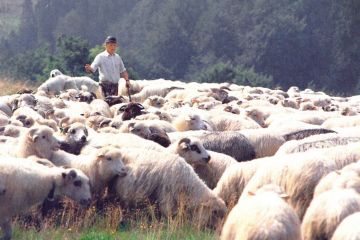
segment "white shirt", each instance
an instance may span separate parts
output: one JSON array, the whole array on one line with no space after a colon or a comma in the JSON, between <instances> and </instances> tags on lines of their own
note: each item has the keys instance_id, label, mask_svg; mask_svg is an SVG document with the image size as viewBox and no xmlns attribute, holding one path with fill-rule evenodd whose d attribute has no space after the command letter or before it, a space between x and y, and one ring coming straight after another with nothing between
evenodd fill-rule
<instances>
[{"instance_id":1,"label":"white shirt","mask_svg":"<svg viewBox=\"0 0 360 240\"><path fill-rule=\"evenodd\" d=\"M121 73L127 70L126 69L123 62L121 58L118 54L114 53L116 54L111 55L105 50L97 55L91 65L91 67L95 72L98 68L99 70L99 80L100 82L105 81L109 81L113 83L118 83L118 82L120 78L120 73Z\"/></svg>"}]
</instances>

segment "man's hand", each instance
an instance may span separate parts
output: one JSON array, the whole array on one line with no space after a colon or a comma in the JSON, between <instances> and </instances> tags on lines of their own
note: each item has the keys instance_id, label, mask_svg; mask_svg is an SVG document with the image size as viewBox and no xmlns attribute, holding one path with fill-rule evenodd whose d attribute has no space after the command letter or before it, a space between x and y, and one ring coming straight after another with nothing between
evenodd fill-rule
<instances>
[{"instance_id":1,"label":"man's hand","mask_svg":"<svg viewBox=\"0 0 360 240\"><path fill-rule=\"evenodd\" d=\"M90 64L87 64L83 67L85 67L85 71L88 73L93 73L93 69L92 69Z\"/></svg>"},{"instance_id":2,"label":"man's hand","mask_svg":"<svg viewBox=\"0 0 360 240\"><path fill-rule=\"evenodd\" d=\"M131 86L130 81L128 80L126 80L126 87L128 90Z\"/></svg>"}]
</instances>

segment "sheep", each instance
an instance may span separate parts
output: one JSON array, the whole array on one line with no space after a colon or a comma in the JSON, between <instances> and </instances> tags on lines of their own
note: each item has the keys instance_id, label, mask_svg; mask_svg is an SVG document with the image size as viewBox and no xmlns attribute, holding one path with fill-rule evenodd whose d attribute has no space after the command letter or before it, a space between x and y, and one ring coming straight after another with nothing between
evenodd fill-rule
<instances>
[{"instance_id":1,"label":"sheep","mask_svg":"<svg viewBox=\"0 0 360 240\"><path fill-rule=\"evenodd\" d=\"M360 141L360 137L352 137L340 136L337 134L331 133L326 134L316 135L315 135L305 138L301 140L292 140L287 142L279 148L276 154L276 155L280 155L298 152L304 152L310 150L308 149L322 148L326 148L338 146L342 145L346 145L350 143L358 142Z\"/></svg>"},{"instance_id":2,"label":"sheep","mask_svg":"<svg viewBox=\"0 0 360 240\"><path fill-rule=\"evenodd\" d=\"M207 164L197 165L193 165L194 170L196 173L205 183L210 189L214 189L216 186L219 180L227 168L238 162L235 159L225 154L214 152L209 150L207 151L210 156L210 160Z\"/></svg>"},{"instance_id":3,"label":"sheep","mask_svg":"<svg viewBox=\"0 0 360 240\"><path fill-rule=\"evenodd\" d=\"M147 106L151 106L156 108L160 108L164 105L165 101L165 99L163 97L155 95L156 96L151 96L146 99L143 104L143 105Z\"/></svg>"},{"instance_id":4,"label":"sheep","mask_svg":"<svg viewBox=\"0 0 360 240\"><path fill-rule=\"evenodd\" d=\"M356 212L356 213L351 214L344 218L338 226L332 236L331 240L356 240L360 238L360 235L359 228L355 227L360 221L360 212Z\"/></svg>"},{"instance_id":5,"label":"sheep","mask_svg":"<svg viewBox=\"0 0 360 240\"><path fill-rule=\"evenodd\" d=\"M136 117L137 116L141 115L145 113L143 110L144 110L144 108L141 104L137 103L132 103L132 102L123 106L118 110L123 111L122 115L122 119L123 121L132 119Z\"/></svg>"},{"instance_id":6,"label":"sheep","mask_svg":"<svg viewBox=\"0 0 360 240\"><path fill-rule=\"evenodd\" d=\"M182 114L175 118L172 123L176 130L179 131L198 130L210 130L203 120L202 120L198 114L193 114L187 113L189 114Z\"/></svg>"},{"instance_id":7,"label":"sheep","mask_svg":"<svg viewBox=\"0 0 360 240\"><path fill-rule=\"evenodd\" d=\"M333 171L328 174L322 178L316 186L315 190L314 191L314 197L322 193L331 189L338 188L351 188L355 190L359 193L360 193L360 165L357 163L353 163L346 166L340 170Z\"/></svg>"},{"instance_id":8,"label":"sheep","mask_svg":"<svg viewBox=\"0 0 360 240\"><path fill-rule=\"evenodd\" d=\"M89 179L92 193L99 196L111 180L115 177L122 177L126 176L127 172L125 168L120 150L110 146L106 147L100 148L97 152L90 155L84 155L76 156L62 151L58 151L54 152L50 160L52 162L57 166L64 166L78 169L82 171Z\"/></svg>"},{"instance_id":9,"label":"sheep","mask_svg":"<svg viewBox=\"0 0 360 240\"><path fill-rule=\"evenodd\" d=\"M220 115L214 115L216 116L210 118L210 125L214 127L212 128L216 131L236 131L246 129L256 129L261 128L257 122L252 119L248 117L244 117L234 116L226 114L222 114Z\"/></svg>"},{"instance_id":10,"label":"sheep","mask_svg":"<svg viewBox=\"0 0 360 240\"><path fill-rule=\"evenodd\" d=\"M211 160L210 156L202 144L198 141L195 139L183 138L178 141L170 145L167 149L170 153L178 154L180 157L184 158L187 163L193 166L201 165L199 166L205 165Z\"/></svg>"},{"instance_id":11,"label":"sheep","mask_svg":"<svg viewBox=\"0 0 360 240\"><path fill-rule=\"evenodd\" d=\"M73 154L78 155L80 154L82 147L86 145L87 143L87 138L89 134L88 130L84 124L82 123L76 122L62 128L61 133L66 136L64 136L63 140L60 140L60 149Z\"/></svg>"},{"instance_id":12,"label":"sheep","mask_svg":"<svg viewBox=\"0 0 360 240\"><path fill-rule=\"evenodd\" d=\"M181 158L174 154L157 152L152 150L144 150L140 152L134 149L121 149L123 156L123 160L129 170L127 176L117 180L112 187L112 192L115 192L125 206L136 205L148 199L158 203L160 212L164 217L171 217L175 214L179 214L179 207L183 206L190 215L196 219L192 219L201 226L206 226L213 227L217 226L224 216L226 211L226 207L223 201L214 195L199 178L191 167Z\"/></svg>"},{"instance_id":13,"label":"sheep","mask_svg":"<svg viewBox=\"0 0 360 240\"><path fill-rule=\"evenodd\" d=\"M329 148L327 149L316 149L301 153L273 157L270 161L264 162L260 169L259 167L255 174L248 183L244 191L251 191L258 188L263 185L268 184L276 184L283 188L286 193L290 196L289 202L298 214L300 219L302 218L308 205L309 205L312 198L315 187L322 177L331 171L340 169L349 164L356 161L360 158L359 147L359 143L354 143L348 145Z\"/></svg>"},{"instance_id":14,"label":"sheep","mask_svg":"<svg viewBox=\"0 0 360 240\"><path fill-rule=\"evenodd\" d=\"M254 148L255 154L255 158L260 158L274 155L281 146L285 143L285 139L280 134L276 132L271 129L264 129L260 128L262 129L249 129L240 131L240 133L244 135L249 141Z\"/></svg>"},{"instance_id":15,"label":"sheep","mask_svg":"<svg viewBox=\"0 0 360 240\"><path fill-rule=\"evenodd\" d=\"M330 133L335 133L337 132L329 129L319 128L315 128L317 129L306 129L293 132L285 134L284 137L285 141L296 140L300 140L307 137L314 135Z\"/></svg>"},{"instance_id":16,"label":"sheep","mask_svg":"<svg viewBox=\"0 0 360 240\"><path fill-rule=\"evenodd\" d=\"M166 123L164 126L161 122L167 123L168 122L160 121L125 121L122 125L119 130L119 132L132 133L141 137L145 139L153 141L159 144L164 147L168 147L171 143L171 142L168 135L167 136L166 130L171 131L171 126L169 123L170 127L170 128L167 128ZM163 127L164 129L161 128Z\"/></svg>"},{"instance_id":17,"label":"sheep","mask_svg":"<svg viewBox=\"0 0 360 240\"><path fill-rule=\"evenodd\" d=\"M53 135L54 133L52 129L46 126L39 126L30 128L27 132L20 137L18 146L17 151L12 153L15 156L24 158L29 156L34 155L41 158L49 159L54 151L58 150L60 146L59 142Z\"/></svg>"},{"instance_id":18,"label":"sheep","mask_svg":"<svg viewBox=\"0 0 360 240\"><path fill-rule=\"evenodd\" d=\"M358 115L354 115L356 116L344 116L331 118L325 121L321 126L324 128L330 129L339 128L352 127L359 126L360 124L360 116Z\"/></svg>"},{"instance_id":19,"label":"sheep","mask_svg":"<svg viewBox=\"0 0 360 240\"><path fill-rule=\"evenodd\" d=\"M109 106L104 100L100 99L95 99L90 103L91 111L90 113L99 113L99 115L109 118L111 118L113 117Z\"/></svg>"},{"instance_id":20,"label":"sheep","mask_svg":"<svg viewBox=\"0 0 360 240\"><path fill-rule=\"evenodd\" d=\"M308 208L305 214L304 218L302 222L301 228L303 235L303 240L322 239L331 239L334 232L343 219L352 214L360 211L360 195L352 189L334 189L325 192L315 197Z\"/></svg>"},{"instance_id":21,"label":"sheep","mask_svg":"<svg viewBox=\"0 0 360 240\"><path fill-rule=\"evenodd\" d=\"M238 161L244 161L254 159L256 154L254 148L246 137L242 134L238 132L229 131L227 132L212 132L198 136L198 138L203 145L207 150L211 150L217 152L226 154L234 158Z\"/></svg>"},{"instance_id":22,"label":"sheep","mask_svg":"<svg viewBox=\"0 0 360 240\"><path fill-rule=\"evenodd\" d=\"M255 193L249 192L247 198L239 202L231 211L226 220L222 230L220 239L225 240L236 239L263 240L261 239L274 240L301 240L300 221L294 210L287 204L285 199L289 197L280 190L278 186L267 185L256 191Z\"/></svg>"},{"instance_id":23,"label":"sheep","mask_svg":"<svg viewBox=\"0 0 360 240\"><path fill-rule=\"evenodd\" d=\"M217 183L213 191L218 196L223 199L225 203L229 209L237 203L245 187L256 172L259 167L267 163L272 157L263 158L255 159L250 161L242 162L238 162L235 164L231 164L231 167L226 168Z\"/></svg>"},{"instance_id":24,"label":"sheep","mask_svg":"<svg viewBox=\"0 0 360 240\"><path fill-rule=\"evenodd\" d=\"M100 148L105 146L124 147L129 147L138 148L138 151L142 151L142 149L150 149L158 151L164 151L165 148L156 143L142 138L133 134L125 133L112 134L108 133L89 133L88 144L83 147L80 154L88 154L92 152L96 151Z\"/></svg>"},{"instance_id":25,"label":"sheep","mask_svg":"<svg viewBox=\"0 0 360 240\"><path fill-rule=\"evenodd\" d=\"M57 196L65 195L85 205L89 204L91 199L90 191L89 180L80 170L70 169L64 169L55 167L51 168L32 162L27 162L22 159L3 157L0 160L0 174L5 180L6 188L6 194L1 196L0 215L0 227L2 228L4 236L3 239L11 239L12 234L11 219L14 215L21 213L27 210L32 206L42 202L46 199L52 199Z\"/></svg>"}]
</instances>

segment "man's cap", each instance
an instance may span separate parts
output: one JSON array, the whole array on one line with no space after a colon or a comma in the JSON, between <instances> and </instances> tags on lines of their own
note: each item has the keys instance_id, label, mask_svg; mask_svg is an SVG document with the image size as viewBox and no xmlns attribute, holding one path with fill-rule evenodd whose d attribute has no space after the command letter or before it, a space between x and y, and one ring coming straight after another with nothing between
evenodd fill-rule
<instances>
[{"instance_id":1,"label":"man's cap","mask_svg":"<svg viewBox=\"0 0 360 240\"><path fill-rule=\"evenodd\" d=\"M105 39L105 43L117 43L117 39L113 36L109 36Z\"/></svg>"}]
</instances>

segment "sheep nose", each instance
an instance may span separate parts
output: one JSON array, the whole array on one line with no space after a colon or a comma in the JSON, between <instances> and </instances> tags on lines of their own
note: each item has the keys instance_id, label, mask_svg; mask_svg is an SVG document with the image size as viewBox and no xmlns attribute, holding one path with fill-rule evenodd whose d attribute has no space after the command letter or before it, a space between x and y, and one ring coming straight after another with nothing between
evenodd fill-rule
<instances>
[{"instance_id":1,"label":"sheep nose","mask_svg":"<svg viewBox=\"0 0 360 240\"><path fill-rule=\"evenodd\" d=\"M91 199L89 198L87 199L82 199L80 200L80 204L84 206L89 206L91 202Z\"/></svg>"},{"instance_id":2,"label":"sheep nose","mask_svg":"<svg viewBox=\"0 0 360 240\"><path fill-rule=\"evenodd\" d=\"M81 139L82 142L85 142L86 140L86 136L82 136Z\"/></svg>"},{"instance_id":3,"label":"sheep nose","mask_svg":"<svg viewBox=\"0 0 360 240\"><path fill-rule=\"evenodd\" d=\"M122 169L121 170L117 175L120 177L125 177L127 174L126 168L125 170L124 168Z\"/></svg>"},{"instance_id":4,"label":"sheep nose","mask_svg":"<svg viewBox=\"0 0 360 240\"><path fill-rule=\"evenodd\" d=\"M209 162L211 158L210 155L208 157L204 158L204 160L207 164Z\"/></svg>"},{"instance_id":5,"label":"sheep nose","mask_svg":"<svg viewBox=\"0 0 360 240\"><path fill-rule=\"evenodd\" d=\"M4 190L0 191L0 195L4 195L6 193L6 189L2 189Z\"/></svg>"}]
</instances>

